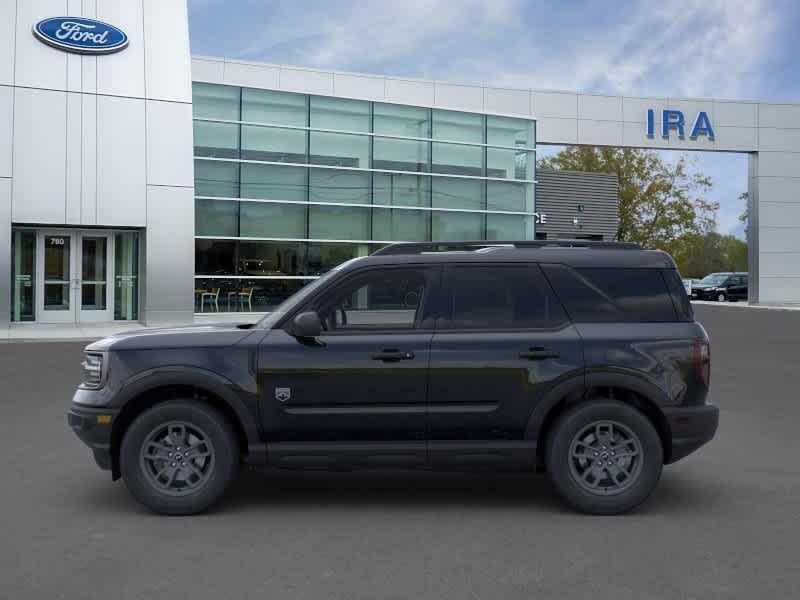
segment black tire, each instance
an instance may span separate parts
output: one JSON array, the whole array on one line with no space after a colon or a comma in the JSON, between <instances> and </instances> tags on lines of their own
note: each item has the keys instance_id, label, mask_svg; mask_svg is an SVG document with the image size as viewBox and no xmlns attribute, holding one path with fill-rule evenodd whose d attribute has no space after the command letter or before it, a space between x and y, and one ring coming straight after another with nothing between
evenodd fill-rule
<instances>
[{"instance_id":1,"label":"black tire","mask_svg":"<svg viewBox=\"0 0 800 600\"><path fill-rule=\"evenodd\" d=\"M646 500L658 483L663 465L663 449L659 435L647 416L632 406L613 400L598 398L580 404L569 409L556 420L548 436L546 448L546 465L551 481L558 492L573 508L584 513L607 515L629 512ZM596 456L585 440L599 439L603 445L597 450L602 456ZM636 456L618 458L612 448L619 449L619 454L632 454L638 443L640 451ZM592 428L600 424L602 436L594 434ZM576 458L573 452L586 452L581 458ZM606 446L603 439L618 440ZM620 464L628 465L630 473L620 468ZM591 480L581 482L581 472ZM619 443L627 437L637 441ZM595 456L599 459L601 466L596 467ZM623 480L621 486L615 482L618 477ZM598 484L594 490L586 489L593 484ZM579 438L587 430L589 437ZM615 437L612 423L617 425ZM607 487L602 486L602 482L609 482Z\"/></svg>"},{"instance_id":2,"label":"black tire","mask_svg":"<svg viewBox=\"0 0 800 600\"><path fill-rule=\"evenodd\" d=\"M240 456L237 439L227 419L217 410L201 402L179 398L159 404L139 415L125 432L120 449L120 465L122 478L132 495L144 506L157 513L167 515L187 515L199 513L211 507L223 494L235 477L238 470ZM180 439L188 440L187 446L194 455L181 456ZM175 456L186 462L169 463L167 456ZM168 473L157 477L163 467ZM167 436L159 439L165 427ZM182 423L185 436L179 434ZM145 444L149 454L145 455ZM177 465L176 470L169 465Z\"/></svg>"}]
</instances>

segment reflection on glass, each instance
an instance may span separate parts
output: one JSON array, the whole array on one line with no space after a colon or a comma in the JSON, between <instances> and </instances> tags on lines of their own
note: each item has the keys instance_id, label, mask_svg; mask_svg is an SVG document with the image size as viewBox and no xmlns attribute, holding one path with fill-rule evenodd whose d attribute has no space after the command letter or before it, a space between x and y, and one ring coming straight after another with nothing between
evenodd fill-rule
<instances>
[{"instance_id":1,"label":"reflection on glass","mask_svg":"<svg viewBox=\"0 0 800 600\"><path fill-rule=\"evenodd\" d=\"M235 87L202 83L193 83L192 102L194 117L239 121L240 88Z\"/></svg>"},{"instance_id":2,"label":"reflection on glass","mask_svg":"<svg viewBox=\"0 0 800 600\"><path fill-rule=\"evenodd\" d=\"M436 177L431 180L432 190L432 206L439 208L453 208L479 210L483 208L483 190L484 182L480 180L466 179L453 179L441 177Z\"/></svg>"},{"instance_id":3,"label":"reflection on glass","mask_svg":"<svg viewBox=\"0 0 800 600\"><path fill-rule=\"evenodd\" d=\"M36 247L36 235L34 231L24 230L13 230L12 235L11 261L12 267L12 296L11 321L31 321L35 319L34 308L34 282Z\"/></svg>"},{"instance_id":4,"label":"reflection on glass","mask_svg":"<svg viewBox=\"0 0 800 600\"><path fill-rule=\"evenodd\" d=\"M103 237L83 237L81 244L82 248L81 257L81 310L107 310L107 239Z\"/></svg>"},{"instance_id":5,"label":"reflection on glass","mask_svg":"<svg viewBox=\"0 0 800 600\"><path fill-rule=\"evenodd\" d=\"M373 143L373 168L387 170L429 172L428 148L429 142L376 137Z\"/></svg>"},{"instance_id":6,"label":"reflection on glass","mask_svg":"<svg viewBox=\"0 0 800 600\"><path fill-rule=\"evenodd\" d=\"M369 132L370 125L369 112L369 103L364 101L325 97L311 96L310 123L311 128L361 132Z\"/></svg>"},{"instance_id":7,"label":"reflection on glass","mask_svg":"<svg viewBox=\"0 0 800 600\"><path fill-rule=\"evenodd\" d=\"M334 205L329 206L311 205L309 208L310 212L309 221L309 238L340 240L365 240L370 238L370 208L343 207Z\"/></svg>"},{"instance_id":8,"label":"reflection on glass","mask_svg":"<svg viewBox=\"0 0 800 600\"><path fill-rule=\"evenodd\" d=\"M533 173L535 161L533 153L523 151L491 148L487 148L487 171L486 175L489 177L513 179L533 179Z\"/></svg>"},{"instance_id":9,"label":"reflection on glass","mask_svg":"<svg viewBox=\"0 0 800 600\"><path fill-rule=\"evenodd\" d=\"M316 276L320 275L341 264L353 258L368 255L380 246L374 245L343 243L329 243L313 242L308 244L307 251L307 271L308 275Z\"/></svg>"},{"instance_id":10,"label":"reflection on glass","mask_svg":"<svg viewBox=\"0 0 800 600\"><path fill-rule=\"evenodd\" d=\"M239 124L234 124L199 121L194 121L194 151L196 156L220 158L239 158Z\"/></svg>"},{"instance_id":11,"label":"reflection on glass","mask_svg":"<svg viewBox=\"0 0 800 600\"><path fill-rule=\"evenodd\" d=\"M235 201L222 200L195 199L195 235L206 236L234 237L239 235L238 226L239 218L238 211L239 203Z\"/></svg>"},{"instance_id":12,"label":"reflection on glass","mask_svg":"<svg viewBox=\"0 0 800 600\"><path fill-rule=\"evenodd\" d=\"M303 275L304 252L305 248L303 242L265 242L241 241L239 251L239 274L243 275L264 276L274 276L283 275L298 276Z\"/></svg>"},{"instance_id":13,"label":"reflection on glass","mask_svg":"<svg viewBox=\"0 0 800 600\"><path fill-rule=\"evenodd\" d=\"M306 201L306 168L272 165L260 165L243 163L241 167L241 198L301 201Z\"/></svg>"},{"instance_id":14,"label":"reflection on glass","mask_svg":"<svg viewBox=\"0 0 800 600\"><path fill-rule=\"evenodd\" d=\"M533 239L533 225L532 218L516 215L509 215L487 214L487 232L486 239L493 240L528 240Z\"/></svg>"},{"instance_id":15,"label":"reflection on glass","mask_svg":"<svg viewBox=\"0 0 800 600\"><path fill-rule=\"evenodd\" d=\"M399 209L382 209L374 208L373 215L372 238L386 241L425 241L429 238L430 220L430 215L429 211Z\"/></svg>"},{"instance_id":16,"label":"reflection on glass","mask_svg":"<svg viewBox=\"0 0 800 600\"><path fill-rule=\"evenodd\" d=\"M271 162L306 163L306 140L307 132L302 130L243 125L241 132L241 159L256 160Z\"/></svg>"},{"instance_id":17,"label":"reflection on glass","mask_svg":"<svg viewBox=\"0 0 800 600\"><path fill-rule=\"evenodd\" d=\"M432 110L432 130L433 138L439 140L468 142L473 143L484 143L483 120L482 115L442 110Z\"/></svg>"},{"instance_id":18,"label":"reflection on glass","mask_svg":"<svg viewBox=\"0 0 800 600\"><path fill-rule=\"evenodd\" d=\"M533 212L534 208L534 188L532 184L509 182L487 181L487 210L504 211Z\"/></svg>"},{"instance_id":19,"label":"reflection on glass","mask_svg":"<svg viewBox=\"0 0 800 600\"><path fill-rule=\"evenodd\" d=\"M301 94L264 90L251 89L245 88L242 92L242 120L251 122L270 123L303 127L307 125L307 97Z\"/></svg>"},{"instance_id":20,"label":"reflection on glass","mask_svg":"<svg viewBox=\"0 0 800 600\"><path fill-rule=\"evenodd\" d=\"M369 168L369 150L370 140L368 136L319 132L312 131L310 135L310 155L309 160L310 164L358 168Z\"/></svg>"},{"instance_id":21,"label":"reflection on glass","mask_svg":"<svg viewBox=\"0 0 800 600\"><path fill-rule=\"evenodd\" d=\"M491 145L514 147L534 147L535 143L534 134L534 122L529 120L495 116L487 116L487 143Z\"/></svg>"},{"instance_id":22,"label":"reflection on glass","mask_svg":"<svg viewBox=\"0 0 800 600\"><path fill-rule=\"evenodd\" d=\"M373 192L374 204L381 205L408 206L429 206L430 183L431 178L427 176L387 173L373 173Z\"/></svg>"},{"instance_id":23,"label":"reflection on glass","mask_svg":"<svg viewBox=\"0 0 800 600\"><path fill-rule=\"evenodd\" d=\"M330 169L312 169L310 171L310 181L309 200L313 202L347 203L356 204L368 204L370 200L370 173L364 172Z\"/></svg>"},{"instance_id":24,"label":"reflection on glass","mask_svg":"<svg viewBox=\"0 0 800 600\"><path fill-rule=\"evenodd\" d=\"M432 171L436 173L444 173L479 177L483 175L483 158L484 148L479 146L470 146L441 143L432 143Z\"/></svg>"},{"instance_id":25,"label":"reflection on glass","mask_svg":"<svg viewBox=\"0 0 800 600\"><path fill-rule=\"evenodd\" d=\"M44 236L44 311L65 311L70 309L70 238L66 236Z\"/></svg>"},{"instance_id":26,"label":"reflection on glass","mask_svg":"<svg viewBox=\"0 0 800 600\"><path fill-rule=\"evenodd\" d=\"M235 272L235 266L236 262L235 253L237 242L231 241L195 239L195 273L203 275L233 275Z\"/></svg>"},{"instance_id":27,"label":"reflection on glass","mask_svg":"<svg viewBox=\"0 0 800 600\"><path fill-rule=\"evenodd\" d=\"M484 224L485 214L464 213L437 211L432 213L432 235L433 241L459 241L480 240L485 239L484 232Z\"/></svg>"},{"instance_id":28,"label":"reflection on glass","mask_svg":"<svg viewBox=\"0 0 800 600\"><path fill-rule=\"evenodd\" d=\"M429 110L425 108L390 104L374 103L374 132L387 135L394 135L407 137L430 138Z\"/></svg>"},{"instance_id":29,"label":"reflection on glass","mask_svg":"<svg viewBox=\"0 0 800 600\"><path fill-rule=\"evenodd\" d=\"M115 236L115 293L114 320L136 320L138 316L138 236L137 232L117 232Z\"/></svg>"},{"instance_id":30,"label":"reflection on glass","mask_svg":"<svg viewBox=\"0 0 800 600\"><path fill-rule=\"evenodd\" d=\"M239 164L230 162L220 162L204 160L195 160L195 195L200 196L229 197L235 198L239 196Z\"/></svg>"},{"instance_id":31,"label":"reflection on glass","mask_svg":"<svg viewBox=\"0 0 800 600\"><path fill-rule=\"evenodd\" d=\"M242 202L240 206L240 236L245 237L306 238L307 205L280 204L249 202Z\"/></svg>"}]
</instances>

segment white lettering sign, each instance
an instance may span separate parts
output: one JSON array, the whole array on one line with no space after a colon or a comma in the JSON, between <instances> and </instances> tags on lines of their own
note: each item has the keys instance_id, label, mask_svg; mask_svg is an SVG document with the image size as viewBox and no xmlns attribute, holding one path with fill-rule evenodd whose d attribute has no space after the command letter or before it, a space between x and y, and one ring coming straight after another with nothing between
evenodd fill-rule
<instances>
[{"instance_id":1,"label":"white lettering sign","mask_svg":"<svg viewBox=\"0 0 800 600\"><path fill-rule=\"evenodd\" d=\"M84 24L70 21L64 21L56 31L55 36L60 40L67 40L77 42L85 42L89 41L95 44L102 45L107 43L109 31L106 30L101 33L96 33L89 30L96 29L95 25Z\"/></svg>"}]
</instances>

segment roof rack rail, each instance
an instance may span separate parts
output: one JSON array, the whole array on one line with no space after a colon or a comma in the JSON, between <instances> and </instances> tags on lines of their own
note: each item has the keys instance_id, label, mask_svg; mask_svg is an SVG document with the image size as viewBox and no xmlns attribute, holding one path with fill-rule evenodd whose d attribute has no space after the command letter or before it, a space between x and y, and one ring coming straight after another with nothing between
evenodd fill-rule
<instances>
[{"instance_id":1,"label":"roof rack rail","mask_svg":"<svg viewBox=\"0 0 800 600\"><path fill-rule=\"evenodd\" d=\"M373 256L420 254L426 252L465 251L499 247L528 248L546 248L550 247L571 248L591 248L633 250L642 250L641 244L629 242L609 242L592 240L570 239L555 239L549 240L503 241L497 240L446 242L407 242L393 243L383 247L372 253Z\"/></svg>"}]
</instances>

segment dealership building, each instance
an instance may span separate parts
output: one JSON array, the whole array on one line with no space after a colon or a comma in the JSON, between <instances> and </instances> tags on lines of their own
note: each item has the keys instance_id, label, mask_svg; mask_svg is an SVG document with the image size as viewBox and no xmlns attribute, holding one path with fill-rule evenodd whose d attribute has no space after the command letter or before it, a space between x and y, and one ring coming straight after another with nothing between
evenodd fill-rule
<instances>
[{"instance_id":1,"label":"dealership building","mask_svg":"<svg viewBox=\"0 0 800 600\"><path fill-rule=\"evenodd\" d=\"M0 324L140 321L149 324L191 322L197 312L266 311L306 283L342 261L367 254L388 242L573 238L614 239L617 219L617 183L614 175L536 171L536 144L583 144L683 150L742 152L749 153L751 302L766 304L800 304L800 105L731 100L618 96L421 80L191 56L185 0L17 0L0 5Z\"/></svg>"}]
</instances>

